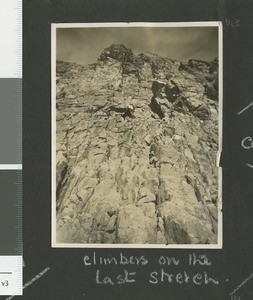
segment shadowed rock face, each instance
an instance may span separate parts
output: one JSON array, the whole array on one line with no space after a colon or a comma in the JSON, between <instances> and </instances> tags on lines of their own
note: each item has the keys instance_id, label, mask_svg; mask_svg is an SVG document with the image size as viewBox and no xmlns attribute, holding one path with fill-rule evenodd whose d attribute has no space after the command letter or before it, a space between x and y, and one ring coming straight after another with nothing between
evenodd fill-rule
<instances>
[{"instance_id":1,"label":"shadowed rock face","mask_svg":"<svg viewBox=\"0 0 253 300\"><path fill-rule=\"evenodd\" d=\"M57 243L85 243L194 244L217 243L217 196L217 169L215 165L218 143L217 60L210 62L192 60L185 64L153 54L141 54L135 57L131 50L122 45L113 45L103 51L96 64L85 66L63 62L57 62L56 130L57 216ZM130 104L135 108L133 116L122 117Z\"/></svg>"}]
</instances>

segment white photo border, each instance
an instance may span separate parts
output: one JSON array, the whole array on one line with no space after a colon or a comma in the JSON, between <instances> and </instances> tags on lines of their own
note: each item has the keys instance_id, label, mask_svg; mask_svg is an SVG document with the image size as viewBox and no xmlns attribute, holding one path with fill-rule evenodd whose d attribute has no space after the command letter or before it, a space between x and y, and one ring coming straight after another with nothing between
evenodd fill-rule
<instances>
[{"instance_id":1,"label":"white photo border","mask_svg":"<svg viewBox=\"0 0 253 300\"><path fill-rule=\"evenodd\" d=\"M51 152L51 218L51 246L54 248L124 248L175 249L222 249L223 245L223 237L222 198L222 169L220 166L220 159L222 151L223 110L223 31L222 22L218 21L208 22L176 22L170 23L166 22L150 23L137 22L125 23L57 23L51 24ZM216 165L218 169L218 239L217 244L134 244L117 244L71 243L56 243L56 80L56 30L59 28L103 28L106 27L218 27L218 50L219 66L218 70L219 80L219 126L218 148Z\"/></svg>"}]
</instances>

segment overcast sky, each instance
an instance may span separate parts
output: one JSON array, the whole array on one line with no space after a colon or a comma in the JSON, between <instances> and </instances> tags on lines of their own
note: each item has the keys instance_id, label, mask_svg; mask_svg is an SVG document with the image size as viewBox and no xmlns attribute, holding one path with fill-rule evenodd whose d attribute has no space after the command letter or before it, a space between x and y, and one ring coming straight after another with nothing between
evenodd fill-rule
<instances>
[{"instance_id":1,"label":"overcast sky","mask_svg":"<svg viewBox=\"0 0 253 300\"><path fill-rule=\"evenodd\" d=\"M101 52L112 44L124 44L127 48L131 48L135 55L145 52L150 52L181 61L187 61L191 58L207 60L211 60L218 56L218 27L212 27L153 27L105 27L101 28L57 28L57 58L62 59L67 62L75 62L79 64L87 64L96 62Z\"/></svg>"}]
</instances>

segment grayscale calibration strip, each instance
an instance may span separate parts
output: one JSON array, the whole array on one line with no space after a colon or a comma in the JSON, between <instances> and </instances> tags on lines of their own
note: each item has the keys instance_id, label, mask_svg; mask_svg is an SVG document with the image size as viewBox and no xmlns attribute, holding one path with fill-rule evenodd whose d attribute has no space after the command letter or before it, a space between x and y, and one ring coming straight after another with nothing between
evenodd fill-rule
<instances>
[{"instance_id":1,"label":"grayscale calibration strip","mask_svg":"<svg viewBox=\"0 0 253 300\"><path fill-rule=\"evenodd\" d=\"M0 49L0 140L1 144L0 151L0 295L22 295L23 278L22 269L23 265L22 254L23 249L22 240L22 0L4 0L0 2L0 38L5 41Z\"/></svg>"}]
</instances>

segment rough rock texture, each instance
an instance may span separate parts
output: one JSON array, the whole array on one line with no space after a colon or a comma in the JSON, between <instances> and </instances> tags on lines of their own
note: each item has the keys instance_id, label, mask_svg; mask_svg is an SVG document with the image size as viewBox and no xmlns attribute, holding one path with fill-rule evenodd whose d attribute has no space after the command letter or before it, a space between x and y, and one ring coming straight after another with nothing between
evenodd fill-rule
<instances>
[{"instance_id":1,"label":"rough rock texture","mask_svg":"<svg viewBox=\"0 0 253 300\"><path fill-rule=\"evenodd\" d=\"M191 60L186 64L153 54L147 53L136 56L123 45L113 45L103 51L96 64L85 66L57 61L57 84L56 107L57 133L56 137L57 235L57 243L92 243L187 244L210 244L217 243L217 169L215 165L218 146L218 59L210 62ZM129 103L135 107L133 116L125 116Z\"/></svg>"}]
</instances>

